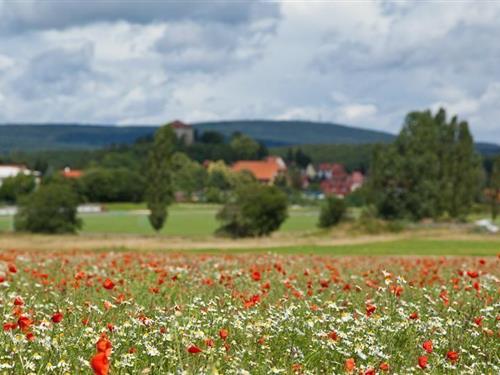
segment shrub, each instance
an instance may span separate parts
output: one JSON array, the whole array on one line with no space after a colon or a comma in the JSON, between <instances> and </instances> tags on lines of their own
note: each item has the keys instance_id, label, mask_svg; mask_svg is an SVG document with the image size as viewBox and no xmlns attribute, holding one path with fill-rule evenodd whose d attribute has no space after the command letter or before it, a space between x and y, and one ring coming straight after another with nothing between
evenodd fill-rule
<instances>
[{"instance_id":1,"label":"shrub","mask_svg":"<svg viewBox=\"0 0 500 375\"><path fill-rule=\"evenodd\" d=\"M268 235L279 228L287 217L288 204L286 195L277 188L255 184L250 184L236 189L234 200L226 203L218 214L217 219L222 222L222 226L218 229L217 233L223 235L228 235L234 237L251 237Z\"/></svg>"},{"instance_id":2,"label":"shrub","mask_svg":"<svg viewBox=\"0 0 500 375\"><path fill-rule=\"evenodd\" d=\"M224 195L222 191L214 187L210 187L206 189L205 198L206 202L211 203L222 203L224 200Z\"/></svg>"},{"instance_id":3,"label":"shrub","mask_svg":"<svg viewBox=\"0 0 500 375\"><path fill-rule=\"evenodd\" d=\"M58 184L52 184L48 185L43 185L35 192L21 199L18 208L18 212L15 217L14 225L16 231L27 231L37 233L75 233L81 226L81 222L77 217L78 195L66 185Z\"/></svg>"},{"instance_id":4,"label":"shrub","mask_svg":"<svg viewBox=\"0 0 500 375\"><path fill-rule=\"evenodd\" d=\"M19 174L13 177L9 177L5 179L0 187L0 201L4 201L8 203L16 203L22 196L30 193L34 190L36 186L35 177L29 175Z\"/></svg>"},{"instance_id":5,"label":"shrub","mask_svg":"<svg viewBox=\"0 0 500 375\"><path fill-rule=\"evenodd\" d=\"M318 225L321 228L328 228L338 224L344 216L346 212L346 205L345 200L334 197L329 197L321 208Z\"/></svg>"},{"instance_id":6,"label":"shrub","mask_svg":"<svg viewBox=\"0 0 500 375\"><path fill-rule=\"evenodd\" d=\"M106 169L98 168L87 171L81 179L81 191L88 201L95 202L139 202L143 200L145 188L145 181L144 177L137 173L123 169Z\"/></svg>"}]
</instances>

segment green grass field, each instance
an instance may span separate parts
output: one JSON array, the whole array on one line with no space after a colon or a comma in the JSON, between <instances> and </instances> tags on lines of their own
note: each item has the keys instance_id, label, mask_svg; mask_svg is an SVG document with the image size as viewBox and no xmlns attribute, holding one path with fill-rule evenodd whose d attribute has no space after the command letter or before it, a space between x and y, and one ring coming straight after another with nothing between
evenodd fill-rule
<instances>
[{"instance_id":1,"label":"green grass field","mask_svg":"<svg viewBox=\"0 0 500 375\"><path fill-rule=\"evenodd\" d=\"M150 225L146 214L138 211L146 209L143 204L120 203L107 205L108 212L100 214L82 214L83 224L82 233L109 233L150 234L154 233ZM219 225L215 217L220 206L204 204L178 204L170 207L167 223L161 233L168 235L187 237L203 237L212 235ZM288 219L283 225L280 231L289 232L302 232L316 230L318 211L313 208L292 208ZM12 229L12 217L0 217L0 231L8 231Z\"/></svg>"},{"instance_id":2,"label":"green grass field","mask_svg":"<svg viewBox=\"0 0 500 375\"><path fill-rule=\"evenodd\" d=\"M294 255L302 255L306 254L315 255L320 255L343 256L349 255L356 256L377 256L381 255L388 256L410 255L421 256L495 256L500 254L500 241L492 239L476 240L430 239L416 238L403 239L390 241L370 242L358 244L333 245L325 246L318 245L312 246L287 246L269 249L256 248L221 250L217 249L211 250L191 250L192 252L199 253L215 254L226 253L270 253Z\"/></svg>"}]
</instances>

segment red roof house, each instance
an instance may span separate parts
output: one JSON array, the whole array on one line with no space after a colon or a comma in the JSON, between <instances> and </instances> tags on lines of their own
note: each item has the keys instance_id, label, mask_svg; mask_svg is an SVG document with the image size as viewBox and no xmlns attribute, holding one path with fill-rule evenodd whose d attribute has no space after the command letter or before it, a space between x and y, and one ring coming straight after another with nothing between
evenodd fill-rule
<instances>
[{"instance_id":1,"label":"red roof house","mask_svg":"<svg viewBox=\"0 0 500 375\"><path fill-rule=\"evenodd\" d=\"M74 169L69 169L71 168L67 167L63 170L61 171L61 175L66 178L73 179L77 179L82 177L83 175L83 171Z\"/></svg>"},{"instance_id":2,"label":"red roof house","mask_svg":"<svg viewBox=\"0 0 500 375\"><path fill-rule=\"evenodd\" d=\"M256 161L252 160L244 161L237 161L232 167L233 172L247 171L253 174L258 181L269 184L272 184L278 175L279 175L286 170L286 165L280 157L276 157L270 156L264 160L260 160Z\"/></svg>"}]
</instances>

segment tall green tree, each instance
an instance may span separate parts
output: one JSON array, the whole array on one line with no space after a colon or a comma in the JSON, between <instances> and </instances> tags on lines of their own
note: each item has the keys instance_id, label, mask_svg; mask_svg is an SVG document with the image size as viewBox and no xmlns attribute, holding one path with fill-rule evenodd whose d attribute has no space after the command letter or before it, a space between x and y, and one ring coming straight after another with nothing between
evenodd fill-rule
<instances>
[{"instance_id":1,"label":"tall green tree","mask_svg":"<svg viewBox=\"0 0 500 375\"><path fill-rule=\"evenodd\" d=\"M473 139L470 133L467 122L459 122L455 116L448 122L445 110L441 109L434 115L429 111L409 113L406 117L403 128L393 144L376 149L372 162L370 188L372 200L376 205L381 216L387 218L410 218L416 220L424 218L435 218L445 215L454 218L463 218L469 212L480 185L480 160L474 149Z\"/></svg>"},{"instance_id":2,"label":"tall green tree","mask_svg":"<svg viewBox=\"0 0 500 375\"><path fill-rule=\"evenodd\" d=\"M156 131L152 147L149 154L147 173L147 181L146 196L147 206L150 211L149 220L153 228L157 232L163 228L168 214L167 209L173 199L172 176L172 164L171 160L175 149L176 137L170 126L163 126Z\"/></svg>"},{"instance_id":3,"label":"tall green tree","mask_svg":"<svg viewBox=\"0 0 500 375\"><path fill-rule=\"evenodd\" d=\"M489 185L489 197L491 205L491 215L493 221L497 218L499 209L498 199L500 195L500 156L497 156L493 162L490 178Z\"/></svg>"}]
</instances>

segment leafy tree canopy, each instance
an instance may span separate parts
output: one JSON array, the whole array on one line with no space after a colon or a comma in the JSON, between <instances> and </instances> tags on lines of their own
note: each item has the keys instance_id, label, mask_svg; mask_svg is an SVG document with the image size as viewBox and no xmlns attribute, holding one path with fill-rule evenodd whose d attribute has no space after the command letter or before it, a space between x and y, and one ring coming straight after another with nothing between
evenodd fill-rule
<instances>
[{"instance_id":1,"label":"leafy tree canopy","mask_svg":"<svg viewBox=\"0 0 500 375\"><path fill-rule=\"evenodd\" d=\"M467 122L459 121L456 116L447 121L445 109L441 109L434 115L429 111L408 113L404 125L398 137L391 146L376 148L373 158L370 179L371 200L376 204L379 214L386 218L410 218L416 220L424 218L435 218L445 215L454 218L462 218L469 212L480 185L481 170L479 157L476 153Z\"/></svg>"},{"instance_id":2,"label":"leafy tree canopy","mask_svg":"<svg viewBox=\"0 0 500 375\"><path fill-rule=\"evenodd\" d=\"M14 224L16 231L25 231L37 233L75 233L81 226L81 221L77 217L78 196L68 185L52 183L54 184L43 185L37 190L29 195L22 198L19 203L18 208L18 213L16 214Z\"/></svg>"},{"instance_id":3,"label":"leafy tree canopy","mask_svg":"<svg viewBox=\"0 0 500 375\"><path fill-rule=\"evenodd\" d=\"M272 186L266 186L253 183L242 186L237 189L233 200L225 204L216 217L222 224L218 231L219 234L228 235L234 237L252 237L268 235L279 228L287 217L287 208L288 204L286 195L276 187Z\"/></svg>"}]
</instances>

